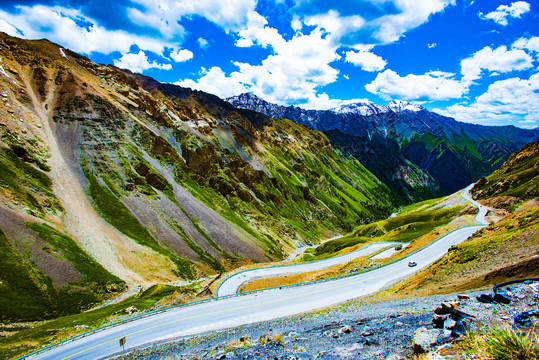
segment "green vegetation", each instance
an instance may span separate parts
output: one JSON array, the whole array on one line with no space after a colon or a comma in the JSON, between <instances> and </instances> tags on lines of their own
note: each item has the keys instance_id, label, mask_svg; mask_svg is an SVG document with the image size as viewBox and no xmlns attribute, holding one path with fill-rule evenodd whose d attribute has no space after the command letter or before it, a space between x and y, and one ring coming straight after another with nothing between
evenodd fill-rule
<instances>
[{"instance_id":1,"label":"green vegetation","mask_svg":"<svg viewBox=\"0 0 539 360\"><path fill-rule=\"evenodd\" d=\"M26 263L9 241L4 233L0 229L0 278L2 283L0 286L0 317L2 320L13 319L38 319L43 316L51 316L51 301L49 300L51 295L49 291L42 292L38 286L40 282L45 282L47 291L52 286L50 279L38 272L36 273L30 264Z\"/></svg>"},{"instance_id":2,"label":"green vegetation","mask_svg":"<svg viewBox=\"0 0 539 360\"><path fill-rule=\"evenodd\" d=\"M430 200L425 202L407 207L401 211L401 214L390 218L369 224L359 226L347 236L329 241L317 247L313 255L306 255L303 260L315 260L336 255L339 251L362 243L382 241L405 242L410 242L432 231L436 228L448 223L454 219L461 209L461 207L443 208L433 208L427 205L436 202ZM425 208L422 210L416 210L421 208Z\"/></svg>"},{"instance_id":3,"label":"green vegetation","mask_svg":"<svg viewBox=\"0 0 539 360\"><path fill-rule=\"evenodd\" d=\"M314 254L315 258L307 257L307 259L312 260L323 257L330 257L342 250L346 248L371 241L371 239L366 237L343 237L327 242L320 246L315 249Z\"/></svg>"},{"instance_id":4,"label":"green vegetation","mask_svg":"<svg viewBox=\"0 0 539 360\"><path fill-rule=\"evenodd\" d=\"M105 287L109 284L124 284L121 280L109 273L91 258L70 238L47 225L36 223L28 223L27 227L35 232L37 236L49 245L43 250L56 257L61 261L68 261L81 273L81 280L63 285L61 288L55 288L50 277L43 273L31 259L21 256L11 244L4 233L0 229L0 277L2 281L0 288L0 318L12 320L35 320L76 313L103 300L105 292Z\"/></svg>"},{"instance_id":5,"label":"green vegetation","mask_svg":"<svg viewBox=\"0 0 539 360\"><path fill-rule=\"evenodd\" d=\"M138 296L138 300L150 300L161 299L167 296L171 295L176 292L183 293L192 293L196 292L194 284L182 287L178 287L170 285L162 284L156 284L141 292Z\"/></svg>"},{"instance_id":6,"label":"green vegetation","mask_svg":"<svg viewBox=\"0 0 539 360\"><path fill-rule=\"evenodd\" d=\"M20 159L13 150L9 149L5 151L0 149L0 158L4 161L2 161L4 168L8 174L14 175L10 171L18 172L24 176L24 181L45 191L52 192L52 182L48 176L42 171L38 169L26 162ZM14 179L8 179L3 173L0 180L8 184L13 184Z\"/></svg>"},{"instance_id":7,"label":"green vegetation","mask_svg":"<svg viewBox=\"0 0 539 360\"><path fill-rule=\"evenodd\" d=\"M25 204L30 208L34 210L42 211L43 207L40 203L40 197L49 198L48 203L57 207L57 202L52 192L52 181L42 170L38 169L31 164L32 159L28 158L26 150L19 146L14 146L14 149L21 154L20 158L13 149L6 149L0 148L0 187L7 189L16 200Z\"/></svg>"},{"instance_id":8,"label":"green vegetation","mask_svg":"<svg viewBox=\"0 0 539 360\"><path fill-rule=\"evenodd\" d=\"M493 360L535 360L539 358L539 337L533 329L527 332L516 330L506 326L502 327L496 326L481 332L468 332L458 346L459 352L467 358L474 358L482 360L492 359Z\"/></svg>"},{"instance_id":9,"label":"green vegetation","mask_svg":"<svg viewBox=\"0 0 539 360\"><path fill-rule=\"evenodd\" d=\"M156 250L161 248L155 239L151 235L146 228L142 226L136 217L134 217L124 204L117 198L111 190L104 186L100 185L96 177L90 172L84 173L89 183L89 193L97 208L97 209L104 219L127 236L135 240L140 244Z\"/></svg>"},{"instance_id":10,"label":"green vegetation","mask_svg":"<svg viewBox=\"0 0 539 360\"><path fill-rule=\"evenodd\" d=\"M196 292L198 285L194 284L182 287L177 287L166 285L157 284L147 289L138 295L125 300L119 303L110 305L94 310L77 314L65 316L40 324L36 324L31 328L23 328L14 335L7 337L0 337L0 358L4 359L9 358L13 358L27 354L40 348L44 345L50 345L80 333L106 325L119 320L116 316L123 314L125 309L134 307L139 311L151 309L156 303L165 298L174 294L192 294Z\"/></svg>"},{"instance_id":11,"label":"green vegetation","mask_svg":"<svg viewBox=\"0 0 539 360\"><path fill-rule=\"evenodd\" d=\"M177 267L178 275L188 279L194 279L195 275L193 270L189 261L181 256L174 254L169 250L162 247L149 232L128 209L114 194L108 187L102 186L91 172L85 171L86 177L89 183L89 193L98 211L103 217L108 222L120 231L140 244L148 247L170 258L174 262Z\"/></svg>"},{"instance_id":12,"label":"green vegetation","mask_svg":"<svg viewBox=\"0 0 539 360\"><path fill-rule=\"evenodd\" d=\"M409 212L370 224L360 226L352 232L353 235L360 236L368 236L375 237L384 235L394 230L399 230L400 233L391 238L395 241L407 241L412 237L418 237L430 231L434 228L449 222L459 213L462 207L453 207L451 208L440 208L410 213Z\"/></svg>"},{"instance_id":13,"label":"green vegetation","mask_svg":"<svg viewBox=\"0 0 539 360\"><path fill-rule=\"evenodd\" d=\"M495 147L487 145L489 141L485 141L481 139L475 139L465 135L452 131L442 136L438 136L430 133L420 134L414 134L410 143L405 150L409 159L417 163L424 161L429 157L436 156L436 160L429 170L429 174L438 181L440 185L448 191L455 191L453 184L459 182L463 188L467 184L461 181L472 181L492 172L496 167L495 163L499 163L498 159L500 156L505 158L506 154L501 150ZM450 178L444 172L447 168L458 166L462 178Z\"/></svg>"},{"instance_id":14,"label":"green vegetation","mask_svg":"<svg viewBox=\"0 0 539 360\"><path fill-rule=\"evenodd\" d=\"M462 134L453 133L453 144L458 150L462 151L466 151L468 152L478 159L482 160L482 156L478 148L477 143L470 138L471 137L460 135Z\"/></svg>"},{"instance_id":15,"label":"green vegetation","mask_svg":"<svg viewBox=\"0 0 539 360\"><path fill-rule=\"evenodd\" d=\"M39 237L47 242L51 246L45 250L52 254L62 254L58 256L68 261L82 274L86 277L85 282L94 282L102 285L110 283L122 283L123 281L108 272L92 258L81 249L73 239L59 232L47 224L35 223L28 223L27 227L35 232Z\"/></svg>"}]
</instances>

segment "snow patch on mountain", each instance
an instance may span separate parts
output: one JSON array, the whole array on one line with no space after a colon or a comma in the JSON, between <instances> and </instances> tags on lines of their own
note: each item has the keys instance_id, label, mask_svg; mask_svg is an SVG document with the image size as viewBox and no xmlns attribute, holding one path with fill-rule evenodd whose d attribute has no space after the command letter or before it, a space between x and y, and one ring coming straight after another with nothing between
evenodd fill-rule
<instances>
[{"instance_id":1,"label":"snow patch on mountain","mask_svg":"<svg viewBox=\"0 0 539 360\"><path fill-rule=\"evenodd\" d=\"M385 107L377 105L371 102L360 102L354 103L343 104L333 109L334 112L342 114L358 114L364 116L368 116L385 112L387 112Z\"/></svg>"},{"instance_id":2,"label":"snow patch on mountain","mask_svg":"<svg viewBox=\"0 0 539 360\"><path fill-rule=\"evenodd\" d=\"M362 102L343 104L331 110L337 113L344 114L357 114L363 116L369 116L378 114L383 113L393 112L398 113L403 111L407 111L418 112L424 110L422 106L410 103L405 101L399 100L392 100L389 104L385 106L381 106L370 102Z\"/></svg>"},{"instance_id":3,"label":"snow patch on mountain","mask_svg":"<svg viewBox=\"0 0 539 360\"><path fill-rule=\"evenodd\" d=\"M405 101L399 100L393 100L385 107L387 108L394 112L398 112L407 111L405 110L416 112L424 110L422 106L410 103Z\"/></svg>"}]
</instances>

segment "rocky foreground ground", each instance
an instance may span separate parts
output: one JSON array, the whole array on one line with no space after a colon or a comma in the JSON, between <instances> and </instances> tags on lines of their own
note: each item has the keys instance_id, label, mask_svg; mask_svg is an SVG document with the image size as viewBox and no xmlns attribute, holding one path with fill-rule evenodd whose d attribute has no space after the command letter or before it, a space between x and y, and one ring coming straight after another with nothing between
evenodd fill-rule
<instances>
[{"instance_id":1,"label":"rocky foreground ground","mask_svg":"<svg viewBox=\"0 0 539 360\"><path fill-rule=\"evenodd\" d=\"M513 285L508 295L512 299L510 304L479 302L476 297L489 291L475 292L382 302L363 300L330 309L267 322L243 326L228 330L160 343L117 356L116 359L344 359L402 359L412 357L416 354L446 348L455 340L450 329L456 322L434 313L441 303L452 304L460 311L473 316L464 320L464 324L473 330L487 325L498 324L513 325L515 315L530 310L537 310L538 283ZM433 321L434 317L443 320L437 326ZM537 324L537 317L531 317L531 324Z\"/></svg>"}]
</instances>

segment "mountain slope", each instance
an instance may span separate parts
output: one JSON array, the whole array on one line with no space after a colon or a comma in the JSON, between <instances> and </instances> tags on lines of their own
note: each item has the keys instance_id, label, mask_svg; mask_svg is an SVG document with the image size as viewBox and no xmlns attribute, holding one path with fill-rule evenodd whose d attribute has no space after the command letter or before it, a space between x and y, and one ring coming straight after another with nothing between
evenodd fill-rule
<instances>
[{"instance_id":1,"label":"mountain slope","mask_svg":"<svg viewBox=\"0 0 539 360\"><path fill-rule=\"evenodd\" d=\"M343 141L343 136L339 136L334 143L339 146L352 142L368 150L373 143L379 148L378 154L384 153L383 164L391 163L391 169L379 168L379 162L373 160L369 163L367 157L361 156L361 152L352 152L366 167L387 184L394 182L392 188L401 193L414 197L413 188L418 187L424 190L425 182L414 183L405 179L395 182L392 174L397 174L402 167L410 174L409 179L434 179L429 182L431 192L440 187L444 193L451 193L490 173L502 164L509 155L531 141L536 140L539 136L538 131L520 129L512 126L500 127L492 127L461 123L449 118L430 112L422 107L409 104L405 102L394 101L387 106L380 106L372 104L349 104L332 111L305 110L291 106L286 107L269 103L251 94L243 94L227 100L234 106L256 110L273 117L285 117L304 124L314 129L327 132L333 130L352 136L354 140Z\"/></svg>"},{"instance_id":2,"label":"mountain slope","mask_svg":"<svg viewBox=\"0 0 539 360\"><path fill-rule=\"evenodd\" d=\"M158 82L150 78L96 63L46 40L26 41L0 34L0 195L2 263L20 264L19 272L1 272L0 300L3 318L35 318L59 315L57 309L70 313L86 307L127 285L150 284L220 272L247 263L279 259L298 243L351 230L354 226L386 216L392 211L390 190L355 159L332 147L326 135L285 119L276 120L252 111L237 109L215 96ZM25 296L48 300L46 304L26 314L11 311Z\"/></svg>"},{"instance_id":3,"label":"mountain slope","mask_svg":"<svg viewBox=\"0 0 539 360\"><path fill-rule=\"evenodd\" d=\"M520 150L512 154L500 168L485 178L480 179L471 190L473 197L484 205L497 208L505 207L511 211L496 211L499 220L476 233L466 241L451 248L448 253L435 264L393 288L395 294L411 293L416 296L440 293L448 293L490 286L514 279L530 278L539 276L538 260L539 252L539 202L537 198L539 194L539 140L526 145Z\"/></svg>"},{"instance_id":4,"label":"mountain slope","mask_svg":"<svg viewBox=\"0 0 539 360\"><path fill-rule=\"evenodd\" d=\"M476 199L487 200L491 203L496 203L503 206L533 199L539 197L539 140L528 144L517 152L513 153L501 167L490 175L485 178L480 179L472 189L472 193Z\"/></svg>"}]
</instances>

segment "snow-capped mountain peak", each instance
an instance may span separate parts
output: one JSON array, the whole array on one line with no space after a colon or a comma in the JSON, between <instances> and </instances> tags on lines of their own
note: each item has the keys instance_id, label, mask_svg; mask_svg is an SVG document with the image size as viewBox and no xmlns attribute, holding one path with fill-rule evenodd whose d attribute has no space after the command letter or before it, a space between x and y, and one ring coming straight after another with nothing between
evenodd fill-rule
<instances>
[{"instance_id":1,"label":"snow-capped mountain peak","mask_svg":"<svg viewBox=\"0 0 539 360\"><path fill-rule=\"evenodd\" d=\"M252 106L255 105L264 105L268 104L268 102L252 93L248 92L250 93L243 93L239 95L227 98L226 100L230 102L238 102L248 104Z\"/></svg>"},{"instance_id":2,"label":"snow-capped mountain peak","mask_svg":"<svg viewBox=\"0 0 539 360\"><path fill-rule=\"evenodd\" d=\"M396 112L401 112L405 110L412 111L416 112L425 109L421 106L410 103L406 101L398 100L393 100L384 108L386 108L391 111Z\"/></svg>"},{"instance_id":3,"label":"snow-capped mountain peak","mask_svg":"<svg viewBox=\"0 0 539 360\"><path fill-rule=\"evenodd\" d=\"M386 105L378 105L368 100L351 103L346 103L330 110L339 114L355 114L363 116L369 116L378 114L391 112L398 113L405 111L409 111L416 112L425 110L422 106L410 103L406 101L398 100L393 100ZM236 107L246 108L265 113L267 112L263 109L271 108L273 112L277 111L282 116L286 108L294 108L293 106L289 107L270 103L252 93L244 93L239 95L228 98L226 100Z\"/></svg>"},{"instance_id":4,"label":"snow-capped mountain peak","mask_svg":"<svg viewBox=\"0 0 539 360\"><path fill-rule=\"evenodd\" d=\"M362 102L343 104L333 109L334 112L342 114L356 114L364 116L368 116L382 113L393 112L398 113L406 110L415 112L420 111L425 109L421 106L417 105L404 101L400 100L392 100L388 105L382 106L375 104L371 102Z\"/></svg>"},{"instance_id":5,"label":"snow-capped mountain peak","mask_svg":"<svg viewBox=\"0 0 539 360\"><path fill-rule=\"evenodd\" d=\"M374 115L379 113L386 112L385 107L377 105L371 102L359 102L353 103L343 104L332 110L337 113L346 114L350 113L357 114L364 116Z\"/></svg>"}]
</instances>

